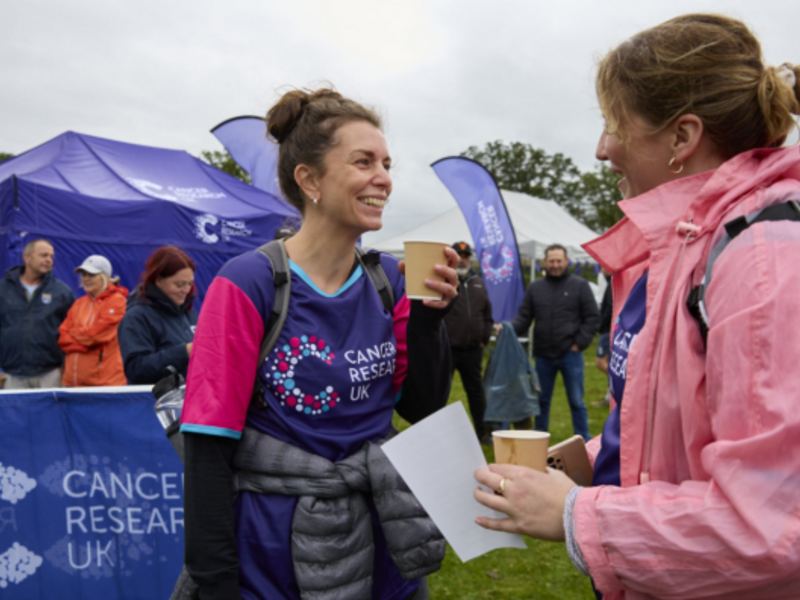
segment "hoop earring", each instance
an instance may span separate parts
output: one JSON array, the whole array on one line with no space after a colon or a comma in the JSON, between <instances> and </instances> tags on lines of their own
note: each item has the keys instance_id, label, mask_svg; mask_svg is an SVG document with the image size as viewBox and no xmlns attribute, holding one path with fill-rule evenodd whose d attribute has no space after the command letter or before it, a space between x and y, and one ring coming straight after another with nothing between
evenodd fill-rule
<instances>
[{"instance_id":1,"label":"hoop earring","mask_svg":"<svg viewBox=\"0 0 800 600\"><path fill-rule=\"evenodd\" d=\"M676 159L675 157L671 158L671 159L668 164L668 168L671 173L676 175L682 173L682 172L684 168L684 164L685 163L681 162L679 168L676 170L673 169L673 166Z\"/></svg>"}]
</instances>

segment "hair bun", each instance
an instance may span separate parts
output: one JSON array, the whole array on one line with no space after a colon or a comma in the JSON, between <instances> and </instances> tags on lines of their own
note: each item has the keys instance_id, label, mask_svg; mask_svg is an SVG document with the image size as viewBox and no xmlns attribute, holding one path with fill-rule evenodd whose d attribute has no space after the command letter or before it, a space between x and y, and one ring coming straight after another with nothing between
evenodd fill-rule
<instances>
[{"instance_id":1,"label":"hair bun","mask_svg":"<svg viewBox=\"0 0 800 600\"><path fill-rule=\"evenodd\" d=\"M287 137L295 127L302 117L304 110L311 100L311 96L305 90L291 90L282 96L280 100L268 111L266 118L268 126L268 134L280 144L284 142Z\"/></svg>"}]
</instances>

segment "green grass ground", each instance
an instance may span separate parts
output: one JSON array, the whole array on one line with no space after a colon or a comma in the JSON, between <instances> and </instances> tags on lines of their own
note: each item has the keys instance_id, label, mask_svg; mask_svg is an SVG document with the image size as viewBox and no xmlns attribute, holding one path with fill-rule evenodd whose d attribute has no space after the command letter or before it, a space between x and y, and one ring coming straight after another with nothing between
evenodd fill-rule
<instances>
[{"instance_id":1,"label":"green grass ground","mask_svg":"<svg viewBox=\"0 0 800 600\"><path fill-rule=\"evenodd\" d=\"M565 600L594 598L589 581L572 566L563 544L526 539L528 550L509 549L497 550L463 564L449 547L441 570L428 578L432 599L449 598L461 600L505 600L532 599ZM600 434L609 409L592 407L591 403L601 399L607 389L605 377L594 365L596 342L585 353L585 400L589 412L590 434ZM562 381L559 375L556 384L551 409L550 431L552 445L573 435L570 414ZM469 413L467 399L459 375L455 375L449 402L462 402ZM494 462L493 448L483 446L487 462ZM401 430L409 426L396 415L396 424Z\"/></svg>"}]
</instances>

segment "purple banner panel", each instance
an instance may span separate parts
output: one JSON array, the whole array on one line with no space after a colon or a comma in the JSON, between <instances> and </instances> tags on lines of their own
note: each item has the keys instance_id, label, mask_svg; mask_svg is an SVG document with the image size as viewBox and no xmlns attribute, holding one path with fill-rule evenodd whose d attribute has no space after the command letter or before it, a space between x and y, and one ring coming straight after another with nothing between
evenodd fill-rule
<instances>
[{"instance_id":1,"label":"purple banner panel","mask_svg":"<svg viewBox=\"0 0 800 600\"><path fill-rule=\"evenodd\" d=\"M519 252L513 227L500 191L491 174L479 163L463 157L450 157L439 160L431 165L437 175L453 196L464 214L473 239L476 255L480 263L488 294L491 301L494 322L510 321L515 315L523 297L524 289Z\"/></svg>"}]
</instances>

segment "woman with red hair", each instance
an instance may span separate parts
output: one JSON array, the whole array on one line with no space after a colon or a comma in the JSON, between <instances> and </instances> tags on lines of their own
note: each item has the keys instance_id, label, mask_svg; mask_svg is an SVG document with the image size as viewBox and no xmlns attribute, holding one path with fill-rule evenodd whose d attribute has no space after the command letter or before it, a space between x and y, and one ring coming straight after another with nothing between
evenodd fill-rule
<instances>
[{"instance_id":1,"label":"woman with red hair","mask_svg":"<svg viewBox=\"0 0 800 600\"><path fill-rule=\"evenodd\" d=\"M126 314L119 328L119 338L125 372L129 384L154 384L164 376L166 368L172 366L185 377L187 371L198 315L192 307L195 292L194 281L195 264L190 257L174 246L165 246L155 251L148 259L139 285L130 297Z\"/></svg>"}]
</instances>

